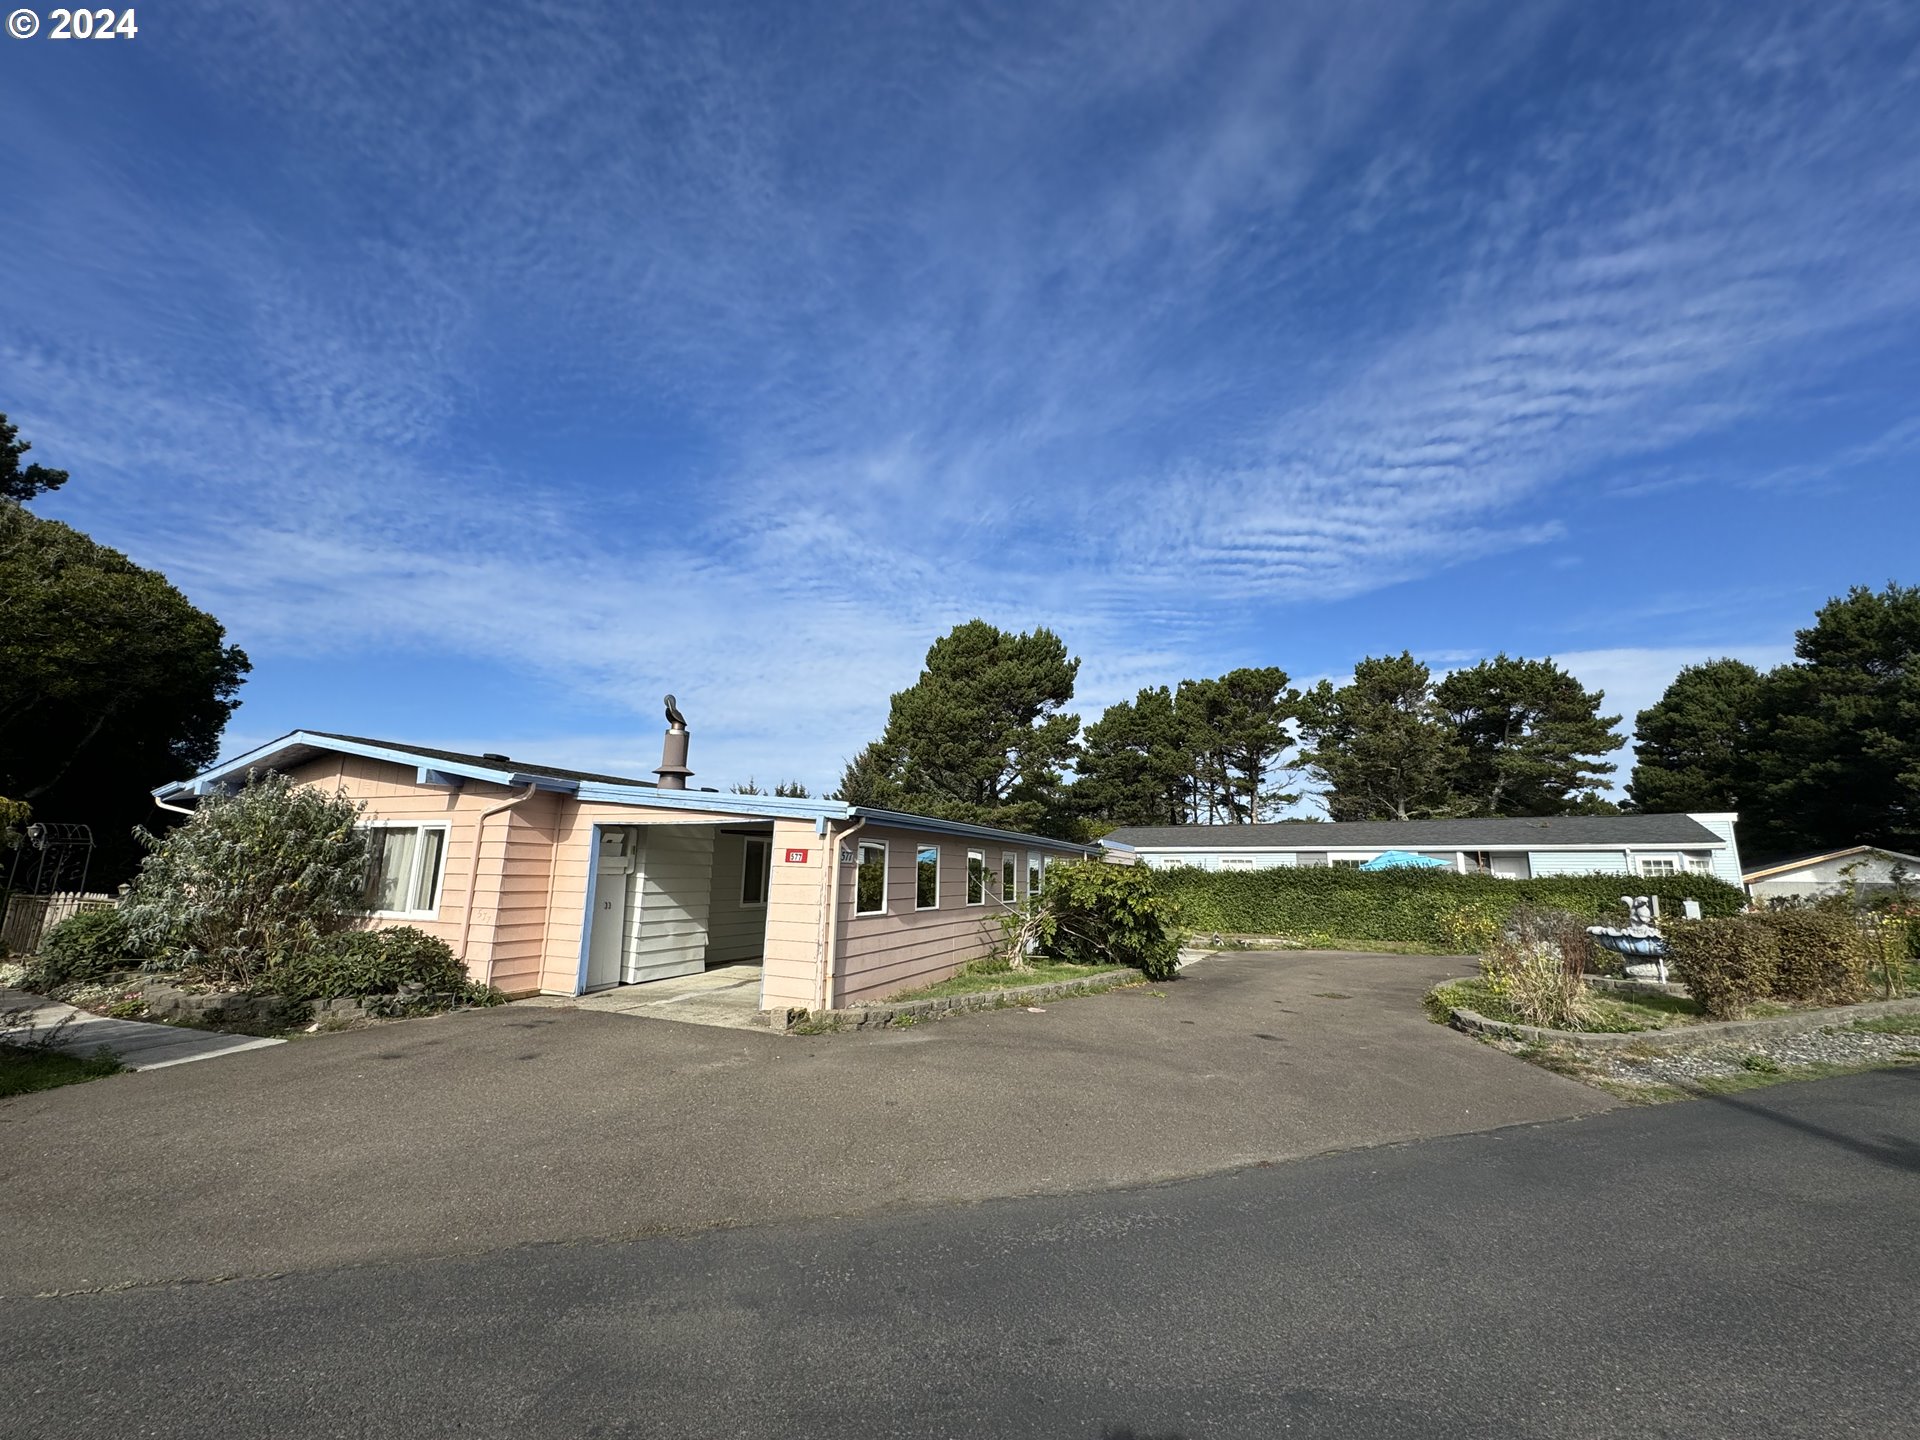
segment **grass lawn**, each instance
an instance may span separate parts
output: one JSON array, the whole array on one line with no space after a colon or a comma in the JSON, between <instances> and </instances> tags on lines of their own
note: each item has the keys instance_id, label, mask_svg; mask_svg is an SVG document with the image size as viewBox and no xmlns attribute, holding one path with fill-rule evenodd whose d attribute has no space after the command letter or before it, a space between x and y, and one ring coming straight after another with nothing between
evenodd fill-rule
<instances>
[{"instance_id":1,"label":"grass lawn","mask_svg":"<svg viewBox=\"0 0 1920 1440\"><path fill-rule=\"evenodd\" d=\"M1663 1029L1698 1023L1704 1018L1697 1003L1687 998L1654 993L1637 994L1594 991L1589 995L1596 1015L1584 1029L1590 1033L1616 1033ZM1509 1023L1526 1023L1517 1013L1492 995L1485 981L1478 979L1466 979L1437 986L1427 997L1428 1012L1438 1023L1446 1023L1449 1008L1469 1008L1489 1019Z\"/></svg>"},{"instance_id":2,"label":"grass lawn","mask_svg":"<svg viewBox=\"0 0 1920 1440\"><path fill-rule=\"evenodd\" d=\"M1000 961L973 962L948 979L929 986L887 997L887 1004L1053 983L1111 973L1126 968L1119 966L1089 966L1042 961L1037 961L1027 970L1013 970Z\"/></svg>"},{"instance_id":3,"label":"grass lawn","mask_svg":"<svg viewBox=\"0 0 1920 1440\"><path fill-rule=\"evenodd\" d=\"M18 1095L86 1081L121 1072L124 1067L111 1056L77 1057L41 1047L0 1044L0 1097Z\"/></svg>"},{"instance_id":4,"label":"grass lawn","mask_svg":"<svg viewBox=\"0 0 1920 1440\"><path fill-rule=\"evenodd\" d=\"M1897 1035L1920 1035L1920 1013L1887 1015L1854 1021L1850 1028L1857 1031Z\"/></svg>"}]
</instances>

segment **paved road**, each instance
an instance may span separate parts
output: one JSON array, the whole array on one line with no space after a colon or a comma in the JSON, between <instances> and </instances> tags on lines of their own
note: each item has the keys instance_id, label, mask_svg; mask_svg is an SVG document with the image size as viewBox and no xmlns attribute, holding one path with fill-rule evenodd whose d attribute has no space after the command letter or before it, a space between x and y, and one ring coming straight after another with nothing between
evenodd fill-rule
<instances>
[{"instance_id":1,"label":"paved road","mask_svg":"<svg viewBox=\"0 0 1920 1440\"><path fill-rule=\"evenodd\" d=\"M1911 1237L1920 1167L1920 1074L1908 1070L1782 1087L1757 1094L1321 1157L1170 1185L624 1242L543 1246L249 1280L0 1303L0 1398L10 1436L258 1436L1085 1437L1100 1440L1260 1436L1901 1437L1920 1433L1914 1333L1920 1254Z\"/></svg>"},{"instance_id":2,"label":"paved road","mask_svg":"<svg viewBox=\"0 0 1920 1440\"><path fill-rule=\"evenodd\" d=\"M110 1079L0 1103L0 1159L9 1231L0 1252L0 1295L260 1273L483 1250L532 1241L596 1239L1143 1183L1339 1149L1591 1114L1612 1108L1606 1095L1516 1061L1424 1019L1419 993L1463 962L1402 956L1244 955L1204 962L1178 983L876 1033L795 1039L606 1014L507 1007L312 1039L207 1065Z\"/></svg>"}]
</instances>

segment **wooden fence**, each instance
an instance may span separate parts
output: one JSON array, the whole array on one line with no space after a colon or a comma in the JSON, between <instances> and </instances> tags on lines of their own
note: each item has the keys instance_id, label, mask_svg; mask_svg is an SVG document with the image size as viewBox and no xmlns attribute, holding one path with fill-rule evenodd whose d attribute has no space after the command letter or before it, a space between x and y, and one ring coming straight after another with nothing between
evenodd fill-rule
<instances>
[{"instance_id":1,"label":"wooden fence","mask_svg":"<svg viewBox=\"0 0 1920 1440\"><path fill-rule=\"evenodd\" d=\"M0 922L0 942L4 943L6 953L16 957L34 954L45 932L59 922L83 911L114 908L117 902L113 896L105 894L73 892L61 892L50 895L13 894L8 900L4 917Z\"/></svg>"}]
</instances>

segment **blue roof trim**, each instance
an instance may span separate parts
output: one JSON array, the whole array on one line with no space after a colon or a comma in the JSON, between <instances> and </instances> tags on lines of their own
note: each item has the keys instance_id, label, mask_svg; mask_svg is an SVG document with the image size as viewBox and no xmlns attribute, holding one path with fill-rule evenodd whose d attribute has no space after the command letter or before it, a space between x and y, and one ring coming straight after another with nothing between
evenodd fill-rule
<instances>
[{"instance_id":1,"label":"blue roof trim","mask_svg":"<svg viewBox=\"0 0 1920 1440\"><path fill-rule=\"evenodd\" d=\"M748 795L699 790L667 790L641 785L626 786L607 782L579 782L579 800L655 808L706 811L740 815L811 820L846 818L849 808L844 802L819 799L801 799L763 795Z\"/></svg>"},{"instance_id":2,"label":"blue roof trim","mask_svg":"<svg viewBox=\"0 0 1920 1440\"><path fill-rule=\"evenodd\" d=\"M1098 853L1099 846L972 824L862 806L850 807L849 815L875 823L1024 845L1036 844L1093 855Z\"/></svg>"},{"instance_id":3,"label":"blue roof trim","mask_svg":"<svg viewBox=\"0 0 1920 1440\"><path fill-rule=\"evenodd\" d=\"M422 784L447 784L455 780L479 780L511 788L524 788L531 784L538 790L571 795L579 790L581 782L451 761L395 747L371 745L298 730L239 756L223 760L191 779L156 788L150 793L161 799L185 798L242 781L249 770L268 769L292 753L303 750L344 754L391 763L413 769ZM437 779L425 779L430 771Z\"/></svg>"},{"instance_id":4,"label":"blue roof trim","mask_svg":"<svg viewBox=\"0 0 1920 1440\"><path fill-rule=\"evenodd\" d=\"M219 762L197 776L152 790L156 799L186 799L239 785L250 770L274 768L276 762L302 751L346 754L412 768L420 784L445 786L472 779L519 790L527 787L576 797L581 801L658 809L702 811L729 815L795 819L815 822L859 818L880 824L1022 845L1039 845L1096 856L1102 847L908 813L858 806L835 800L724 793L700 790L665 790L646 785L564 779L452 761L393 746L375 745L312 732L295 731L256 749Z\"/></svg>"}]
</instances>

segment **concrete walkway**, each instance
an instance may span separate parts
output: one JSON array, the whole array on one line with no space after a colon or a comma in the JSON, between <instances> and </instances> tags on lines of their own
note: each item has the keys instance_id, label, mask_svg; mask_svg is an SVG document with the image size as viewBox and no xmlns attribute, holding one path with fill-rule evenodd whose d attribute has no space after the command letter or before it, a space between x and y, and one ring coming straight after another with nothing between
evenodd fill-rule
<instances>
[{"instance_id":1,"label":"concrete walkway","mask_svg":"<svg viewBox=\"0 0 1920 1440\"><path fill-rule=\"evenodd\" d=\"M763 967L758 962L717 965L700 973L616 987L579 997L534 997L517 1004L539 1008L568 1007L602 1013L632 1015L726 1028L767 1030L759 1006Z\"/></svg>"},{"instance_id":2,"label":"concrete walkway","mask_svg":"<svg viewBox=\"0 0 1920 1440\"><path fill-rule=\"evenodd\" d=\"M138 1071L152 1070L269 1046L284 1044L284 1040L191 1029L140 1021L113 1019L23 991L0 988L0 1042L26 1043L57 1031L52 1048L72 1055L89 1056L103 1049L112 1052L127 1068Z\"/></svg>"}]
</instances>

